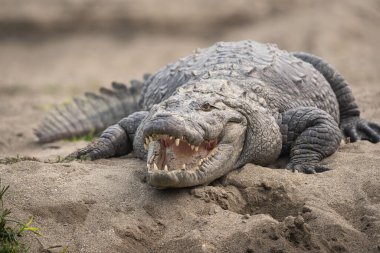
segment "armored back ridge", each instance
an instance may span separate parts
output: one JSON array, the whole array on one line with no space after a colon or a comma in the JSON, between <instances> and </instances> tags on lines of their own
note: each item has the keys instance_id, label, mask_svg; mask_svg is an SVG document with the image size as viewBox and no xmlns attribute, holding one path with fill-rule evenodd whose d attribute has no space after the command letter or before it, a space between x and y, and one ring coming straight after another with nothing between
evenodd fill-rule
<instances>
[{"instance_id":1,"label":"armored back ridge","mask_svg":"<svg viewBox=\"0 0 380 253\"><path fill-rule=\"evenodd\" d=\"M142 88L144 83L133 79L129 86L113 81L111 89L105 88L101 88L98 94L90 92L85 93L85 98L74 97L72 102L58 106L48 115L44 119L40 126L35 130L35 134L40 142L51 142L56 140L91 134L99 133L110 125L116 123L122 118L140 110L139 102ZM149 75L144 75L144 82L149 78Z\"/></svg>"}]
</instances>

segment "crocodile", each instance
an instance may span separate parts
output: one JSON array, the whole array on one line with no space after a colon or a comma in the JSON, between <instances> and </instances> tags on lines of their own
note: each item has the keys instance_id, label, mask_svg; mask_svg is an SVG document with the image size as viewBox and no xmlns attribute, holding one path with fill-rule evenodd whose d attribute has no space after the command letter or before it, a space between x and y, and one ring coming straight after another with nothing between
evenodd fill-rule
<instances>
[{"instance_id":1,"label":"crocodile","mask_svg":"<svg viewBox=\"0 0 380 253\"><path fill-rule=\"evenodd\" d=\"M307 173L317 173L329 170L321 161L335 152L344 140L351 142L365 139L376 144L380 139L380 125L361 119L359 109L347 82L340 73L322 59L309 53L283 51L274 44L264 44L250 40L235 42L220 42L208 48L195 50L192 54L167 65L152 75L146 75L143 81L131 81L130 86L114 82L111 89L101 88L100 94L87 93L85 99L75 98L73 103L59 107L48 115L35 132L40 142L47 142L91 132L104 130L99 137L85 147L70 154L66 159L96 159L123 156L133 151L135 155L147 162L147 183L156 188L176 188L207 184L248 163L266 166L274 162L281 156L289 157L286 169Z\"/></svg>"}]
</instances>

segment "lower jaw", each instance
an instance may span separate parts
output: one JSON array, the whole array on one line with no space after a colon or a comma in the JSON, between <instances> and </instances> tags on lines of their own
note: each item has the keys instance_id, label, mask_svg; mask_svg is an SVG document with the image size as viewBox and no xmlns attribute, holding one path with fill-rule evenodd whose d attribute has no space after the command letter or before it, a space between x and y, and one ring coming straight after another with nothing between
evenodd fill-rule
<instances>
[{"instance_id":1,"label":"lower jaw","mask_svg":"<svg viewBox=\"0 0 380 253\"><path fill-rule=\"evenodd\" d=\"M156 170L148 169L147 180L148 184L156 188L177 188L188 187L203 184L209 181L208 170L203 167L199 169L195 169L171 170L167 171L154 169Z\"/></svg>"}]
</instances>

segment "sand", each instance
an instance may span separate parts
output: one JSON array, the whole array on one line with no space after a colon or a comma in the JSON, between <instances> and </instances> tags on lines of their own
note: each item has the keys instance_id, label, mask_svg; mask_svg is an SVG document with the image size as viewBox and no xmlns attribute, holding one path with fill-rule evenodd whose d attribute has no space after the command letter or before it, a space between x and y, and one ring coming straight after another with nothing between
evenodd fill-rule
<instances>
[{"instance_id":1,"label":"sand","mask_svg":"<svg viewBox=\"0 0 380 253\"><path fill-rule=\"evenodd\" d=\"M262 42L272 42L289 51L308 51L324 58L338 69L350 83L364 118L380 123L380 52L378 48L380 44L380 6L378 1L267 1L226 1L223 5L216 1L168 1L156 7L153 0L131 2L111 1L106 3L94 0L83 3L79 1L1 1L0 20L0 155L3 162L11 157L36 157L38 161L23 160L10 164L0 164L0 176L2 184L11 186L5 198L5 205L11 208L15 217L27 221L29 216L34 216L34 225L40 228L44 236L36 240L30 237L23 239L32 243L32 252L40 252L53 245L65 245L69 252L315 252L380 252L380 144L372 144L364 141L342 145L336 153L323 162L333 170L320 174L308 175L249 164L206 186L172 190L156 190L145 183L145 163L131 155L126 157L82 162L54 163L57 159L87 144L83 141L76 142L62 141L42 145L37 143L32 131L51 107L85 91L94 91L114 80L123 81L140 78L145 72L154 72L165 64L188 54L198 47L206 47L217 41L252 39Z\"/></svg>"}]
</instances>

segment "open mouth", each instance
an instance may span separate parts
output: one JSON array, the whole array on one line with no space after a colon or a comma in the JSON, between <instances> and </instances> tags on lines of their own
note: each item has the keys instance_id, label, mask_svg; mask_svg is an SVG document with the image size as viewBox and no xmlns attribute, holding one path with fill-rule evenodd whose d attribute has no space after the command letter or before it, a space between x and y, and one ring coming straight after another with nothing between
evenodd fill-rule
<instances>
[{"instance_id":1,"label":"open mouth","mask_svg":"<svg viewBox=\"0 0 380 253\"><path fill-rule=\"evenodd\" d=\"M191 171L202 170L205 163L209 162L212 157L217 153L218 139L206 140L197 145L189 142L185 136L176 137L166 134L152 134L152 135L145 137L145 141L144 145L145 149L149 149L147 163L148 170L151 171L157 170L158 171Z\"/></svg>"}]
</instances>

